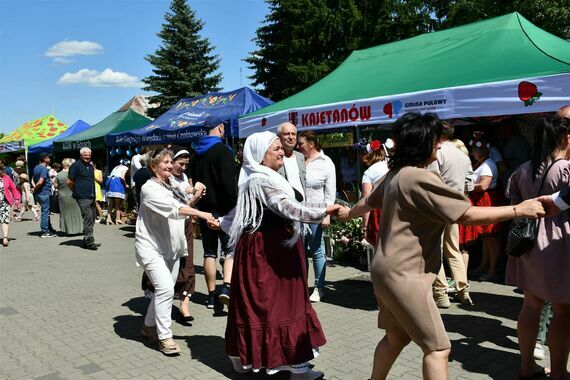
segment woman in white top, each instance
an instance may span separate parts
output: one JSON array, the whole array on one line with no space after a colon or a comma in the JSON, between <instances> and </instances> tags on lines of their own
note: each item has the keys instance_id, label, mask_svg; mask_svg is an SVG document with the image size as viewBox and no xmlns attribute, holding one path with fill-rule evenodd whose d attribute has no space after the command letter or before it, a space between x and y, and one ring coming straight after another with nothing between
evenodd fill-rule
<instances>
[{"instance_id":1,"label":"woman in white top","mask_svg":"<svg viewBox=\"0 0 570 380\"><path fill-rule=\"evenodd\" d=\"M491 144L482 136L474 136L470 143L471 147L470 152L474 161L473 170L474 189L469 195L471 202L474 206L498 206L506 204L505 200L497 186L499 175L496 163L490 157L490 152ZM500 259L501 249L501 237L502 223L494 223L492 224L478 226L460 227L460 243L467 243L481 237L483 242L483 255L479 267L475 270L475 274L480 275L480 280L487 281L494 281L498 280L497 269ZM466 268L468 264L466 261Z\"/></svg>"},{"instance_id":2,"label":"woman in white top","mask_svg":"<svg viewBox=\"0 0 570 380\"><path fill-rule=\"evenodd\" d=\"M187 216L196 216L206 220L214 218L211 214L199 211L190 207L186 206L185 196L171 181L172 159L173 153L165 149L155 154L147 166L154 176L141 187L141 199L136 226L135 243L135 253L137 263L142 266L154 286L155 290L151 297L151 301L145 317L142 334L152 341L159 341L159 350L167 355L177 354L181 351L176 342L172 339L171 322L171 313L175 282L178 274L179 262L180 257L187 255L187 245L184 229L184 222Z\"/></svg>"},{"instance_id":3,"label":"woman in white top","mask_svg":"<svg viewBox=\"0 0 570 380\"><path fill-rule=\"evenodd\" d=\"M366 147L366 154L362 156L362 161L370 167L364 173L362 179L362 197L365 198L371 192L373 185L389 171L388 164L388 159L385 148L381 142L377 140L372 140ZM364 239L370 244L375 246L379 229L379 222L381 213L381 209L375 209L363 215Z\"/></svg>"},{"instance_id":4,"label":"woman in white top","mask_svg":"<svg viewBox=\"0 0 570 380\"><path fill-rule=\"evenodd\" d=\"M306 170L306 178L305 201L312 203L324 203L328 206L334 204L336 197L336 179L335 166L331 159L324 154L317 139L317 134L312 131L307 131L300 134L298 140L298 147L300 152L305 156ZM320 302L324 295L324 291L326 271L326 261L324 248L323 229L330 225L330 216L326 216L320 223L314 224L308 224L310 232L305 239L305 248L308 254L312 254L313 260L313 266L315 274L315 285L314 290L310 298L311 302Z\"/></svg>"},{"instance_id":5,"label":"woman in white top","mask_svg":"<svg viewBox=\"0 0 570 380\"><path fill-rule=\"evenodd\" d=\"M178 321L181 323L190 322L194 320L189 311L189 300L195 289L195 270L193 260L193 223L191 217L185 220L185 233L188 251L188 255L181 258L179 271L175 289L178 292L180 301ZM170 148L174 152L173 161L172 175L171 179L186 196L187 205L193 207L196 203L204 195L206 188L202 183L198 182L194 185L185 173L189 165L190 157L190 152L181 146L174 145Z\"/></svg>"}]
</instances>

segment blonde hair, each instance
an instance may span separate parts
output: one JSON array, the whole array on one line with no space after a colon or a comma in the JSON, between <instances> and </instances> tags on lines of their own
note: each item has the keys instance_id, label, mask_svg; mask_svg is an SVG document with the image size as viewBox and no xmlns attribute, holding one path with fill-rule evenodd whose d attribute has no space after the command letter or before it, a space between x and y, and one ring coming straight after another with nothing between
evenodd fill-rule
<instances>
[{"instance_id":1,"label":"blonde hair","mask_svg":"<svg viewBox=\"0 0 570 380\"><path fill-rule=\"evenodd\" d=\"M449 141L453 143L453 144L465 154L468 156L469 156L469 152L462 140L458 139L454 139Z\"/></svg>"},{"instance_id":2,"label":"blonde hair","mask_svg":"<svg viewBox=\"0 0 570 380\"><path fill-rule=\"evenodd\" d=\"M168 155L172 158L175 154L169 149L165 148L165 149L155 151L155 152L152 156L152 157L148 162L147 167L150 172L155 176L155 172L154 168L164 159L164 157Z\"/></svg>"},{"instance_id":3,"label":"blonde hair","mask_svg":"<svg viewBox=\"0 0 570 380\"><path fill-rule=\"evenodd\" d=\"M73 164L74 160L70 158L66 158L62 160L62 164L63 168L68 168Z\"/></svg>"}]
</instances>

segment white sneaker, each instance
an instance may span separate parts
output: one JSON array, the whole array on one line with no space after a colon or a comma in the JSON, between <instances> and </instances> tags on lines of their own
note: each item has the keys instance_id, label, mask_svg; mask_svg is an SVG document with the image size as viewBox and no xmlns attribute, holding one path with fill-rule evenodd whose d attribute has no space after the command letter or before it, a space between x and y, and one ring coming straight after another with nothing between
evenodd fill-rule
<instances>
[{"instance_id":1,"label":"white sneaker","mask_svg":"<svg viewBox=\"0 0 570 380\"><path fill-rule=\"evenodd\" d=\"M312 380L321 379L324 375L324 373L319 371L309 370L309 371L299 374L297 374L291 373L290 378L290 380Z\"/></svg>"},{"instance_id":2,"label":"white sneaker","mask_svg":"<svg viewBox=\"0 0 570 380\"><path fill-rule=\"evenodd\" d=\"M316 303L321 302L321 301L324 297L324 288L315 288L313 292L310 297L310 301Z\"/></svg>"},{"instance_id":3,"label":"white sneaker","mask_svg":"<svg viewBox=\"0 0 570 380\"><path fill-rule=\"evenodd\" d=\"M541 344L542 343L536 342L535 347L533 353L534 359L539 360L544 360L545 358L545 354L544 349Z\"/></svg>"}]
</instances>

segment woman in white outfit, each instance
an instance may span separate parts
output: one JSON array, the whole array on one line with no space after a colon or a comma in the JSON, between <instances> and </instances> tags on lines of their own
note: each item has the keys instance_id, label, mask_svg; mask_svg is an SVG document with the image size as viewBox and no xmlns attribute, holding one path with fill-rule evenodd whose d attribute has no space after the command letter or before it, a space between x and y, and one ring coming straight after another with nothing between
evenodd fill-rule
<instances>
[{"instance_id":1,"label":"woman in white outfit","mask_svg":"<svg viewBox=\"0 0 570 380\"><path fill-rule=\"evenodd\" d=\"M166 355L178 354L180 349L177 343L172 339L171 322L171 313L174 290L174 284L178 275L180 257L187 255L187 246L185 234L185 218L191 216L196 216L206 220L213 219L212 215L186 206L185 196L178 187L171 185L171 175L173 153L166 149L155 153L148 166L154 176L141 187L141 201L136 225L135 246L136 262L143 267L154 286L155 291L152 295L141 333L152 341L158 341L160 351Z\"/></svg>"}]
</instances>

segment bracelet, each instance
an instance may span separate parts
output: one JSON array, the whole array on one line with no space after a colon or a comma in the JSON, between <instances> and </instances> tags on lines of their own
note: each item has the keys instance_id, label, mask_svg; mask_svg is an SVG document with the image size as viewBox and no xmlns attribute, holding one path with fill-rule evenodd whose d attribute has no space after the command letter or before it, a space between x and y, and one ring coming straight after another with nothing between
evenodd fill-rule
<instances>
[{"instance_id":1,"label":"bracelet","mask_svg":"<svg viewBox=\"0 0 570 380\"><path fill-rule=\"evenodd\" d=\"M515 215L514 214L514 218L517 218L517 215L516 206L513 206L513 210Z\"/></svg>"}]
</instances>

